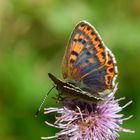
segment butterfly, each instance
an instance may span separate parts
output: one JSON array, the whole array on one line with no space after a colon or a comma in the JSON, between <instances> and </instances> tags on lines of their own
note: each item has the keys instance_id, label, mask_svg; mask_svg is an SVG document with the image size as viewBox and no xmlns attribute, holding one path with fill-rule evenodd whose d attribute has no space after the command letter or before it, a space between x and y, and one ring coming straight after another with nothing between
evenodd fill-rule
<instances>
[{"instance_id":1,"label":"butterfly","mask_svg":"<svg viewBox=\"0 0 140 140\"><path fill-rule=\"evenodd\" d=\"M114 56L112 52L106 47L97 31L96 30L91 24L85 21L80 21L76 26L73 31L69 41L63 58L62 65L62 74L65 81L62 81L50 73L48 74L51 79L54 83L60 95L66 98L78 99L87 100L85 101L95 102L99 100L103 100L114 88L115 84L115 80L118 74L115 57Z\"/></svg>"}]
</instances>

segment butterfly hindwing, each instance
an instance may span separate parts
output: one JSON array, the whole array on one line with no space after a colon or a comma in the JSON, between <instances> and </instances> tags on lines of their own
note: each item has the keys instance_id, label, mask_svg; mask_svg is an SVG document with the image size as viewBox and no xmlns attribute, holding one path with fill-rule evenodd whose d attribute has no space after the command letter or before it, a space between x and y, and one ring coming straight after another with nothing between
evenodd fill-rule
<instances>
[{"instance_id":1,"label":"butterfly hindwing","mask_svg":"<svg viewBox=\"0 0 140 140\"><path fill-rule=\"evenodd\" d=\"M90 92L94 91L100 93L101 95L106 94L107 94L114 88L115 84L116 83L114 83L118 72L117 70L115 58L114 57L110 50L108 48L107 55L107 59L106 63L88 75L83 78L83 80L82 80L86 88L87 87L90 91Z\"/></svg>"}]
</instances>

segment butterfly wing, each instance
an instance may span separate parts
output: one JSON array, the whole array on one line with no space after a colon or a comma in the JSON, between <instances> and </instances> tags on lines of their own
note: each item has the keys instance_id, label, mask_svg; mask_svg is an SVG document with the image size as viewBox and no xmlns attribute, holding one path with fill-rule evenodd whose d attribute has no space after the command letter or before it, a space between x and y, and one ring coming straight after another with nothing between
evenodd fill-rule
<instances>
[{"instance_id":1,"label":"butterfly wing","mask_svg":"<svg viewBox=\"0 0 140 140\"><path fill-rule=\"evenodd\" d=\"M107 50L107 60L105 64L99 67L95 70L84 77L83 78L82 80L84 84L88 91L89 90L92 94L92 91L98 92L99 94L104 96L105 95L106 95L111 92L112 88L113 89L115 85L115 80L117 76L118 72L116 65L116 62L114 56L110 50L108 48Z\"/></svg>"},{"instance_id":2,"label":"butterfly wing","mask_svg":"<svg viewBox=\"0 0 140 140\"><path fill-rule=\"evenodd\" d=\"M106 48L99 35L94 28L88 23L84 21L82 21L76 26L72 34L65 53L62 64L62 71L63 77L69 81L77 82L79 87L86 90L96 92L101 92L105 90L106 88L110 88L113 86L108 86L106 81L107 77L107 73L106 71L108 66L106 62L110 60L108 59L112 59L112 63L114 63L113 58L109 50ZM113 74L112 79L115 78ZM110 79L110 83L111 85L111 81Z\"/></svg>"},{"instance_id":3,"label":"butterfly wing","mask_svg":"<svg viewBox=\"0 0 140 140\"><path fill-rule=\"evenodd\" d=\"M88 22L82 21L76 26L72 34L67 47L63 60L62 65L62 72L64 79L68 78L69 79L76 80L80 80L83 75L88 72L104 64L106 60L106 53L104 45L96 31ZM90 68L90 69L88 68L89 66ZM84 70L86 69L87 71Z\"/></svg>"}]
</instances>

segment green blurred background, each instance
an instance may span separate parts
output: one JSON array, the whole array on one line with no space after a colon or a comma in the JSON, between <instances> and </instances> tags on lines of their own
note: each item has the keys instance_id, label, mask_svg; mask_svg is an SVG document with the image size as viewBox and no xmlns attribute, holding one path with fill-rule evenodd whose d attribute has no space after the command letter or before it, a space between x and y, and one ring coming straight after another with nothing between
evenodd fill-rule
<instances>
[{"instance_id":1,"label":"green blurred background","mask_svg":"<svg viewBox=\"0 0 140 140\"><path fill-rule=\"evenodd\" d=\"M136 140L140 139L140 85L140 6L140 0L134 0L130 1L126 0L116 0L112 1L98 0L60 0L0 0L0 140L39 140L41 136L53 135L57 131L52 128L45 125L44 121L47 119L48 121L53 122L54 120L52 116L44 117L43 110L38 118L34 118L34 115L44 95L52 86L52 81L48 78L47 73L50 72L61 78L61 63L65 48L71 32L77 22L84 19L94 25L102 37L106 45L112 50L116 57L118 63L119 75L117 80L119 83L119 89L116 95L117 98L125 96L126 100L121 102L121 106L130 100L134 102L122 112L127 116L133 113L134 117L130 120L125 122L124 127L130 128L136 131L135 134L120 133L120 140ZM54 90L46 102L45 106L58 106L51 97L58 92Z\"/></svg>"}]
</instances>

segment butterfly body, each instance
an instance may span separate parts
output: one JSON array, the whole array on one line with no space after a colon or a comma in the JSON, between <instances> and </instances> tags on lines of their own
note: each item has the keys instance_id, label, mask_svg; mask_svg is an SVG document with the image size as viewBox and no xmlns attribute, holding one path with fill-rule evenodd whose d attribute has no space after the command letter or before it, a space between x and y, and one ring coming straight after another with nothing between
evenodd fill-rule
<instances>
[{"instance_id":1,"label":"butterfly body","mask_svg":"<svg viewBox=\"0 0 140 140\"><path fill-rule=\"evenodd\" d=\"M117 71L116 62L114 56L110 50L105 46L101 38L97 32L94 27L87 22L86 21L82 21L78 23L74 29L66 49L62 63L62 74L66 82L61 81L51 74L49 74L49 77L53 80L60 92L63 96L70 97L81 98L87 100L87 101L92 100L98 100L102 99L112 91L115 85L115 80L118 72Z\"/></svg>"}]
</instances>

